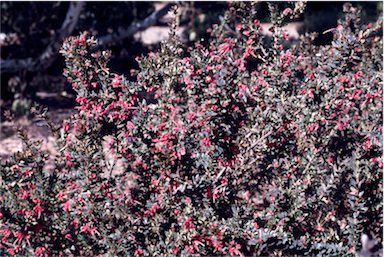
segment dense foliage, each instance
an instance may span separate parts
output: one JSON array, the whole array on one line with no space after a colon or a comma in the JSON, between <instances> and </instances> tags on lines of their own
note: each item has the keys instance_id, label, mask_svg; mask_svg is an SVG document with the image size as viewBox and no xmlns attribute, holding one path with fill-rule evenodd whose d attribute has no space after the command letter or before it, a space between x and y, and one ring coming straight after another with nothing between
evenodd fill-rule
<instances>
[{"instance_id":1,"label":"dense foliage","mask_svg":"<svg viewBox=\"0 0 384 257\"><path fill-rule=\"evenodd\" d=\"M304 8L300 2L281 11L270 3L273 38L271 47L264 45L257 13L251 12L252 3L234 3L220 25L215 25L210 31L212 39L208 45L197 43L185 50L175 34L177 18L172 25L169 39L163 43L159 52L136 58L140 67L133 82L107 69L110 52L89 52L96 41L86 33L67 39L61 51L66 60L65 75L77 93L78 113L58 127L47 122L47 111L37 106L34 111L51 129L57 139L58 152L55 171L44 171L45 154L19 129L25 144L25 151L16 155L1 168L1 233L0 253L13 255L62 256L76 256L104 254L117 255L215 256L230 255L250 256L271 255L351 256L363 250L360 239L363 234L382 236L382 50L382 37L373 36L383 23L363 25L359 23L358 11L349 4L344 5L345 19L327 33L335 35L331 45L318 47L312 44L310 35L305 36L298 47L282 51L282 42L290 37L282 28L284 23L302 13ZM230 38L223 27L230 18L237 19L242 38ZM154 99L150 104L138 97L141 91L152 92ZM111 163L105 158L108 153L115 157ZM106 140L110 149L102 148Z\"/></svg>"}]
</instances>

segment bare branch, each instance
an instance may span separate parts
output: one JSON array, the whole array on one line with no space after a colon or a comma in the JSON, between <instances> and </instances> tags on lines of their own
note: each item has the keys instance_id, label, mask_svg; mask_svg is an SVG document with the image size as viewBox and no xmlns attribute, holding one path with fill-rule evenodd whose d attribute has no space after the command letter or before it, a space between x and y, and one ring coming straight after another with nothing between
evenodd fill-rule
<instances>
[{"instance_id":1,"label":"bare branch","mask_svg":"<svg viewBox=\"0 0 384 257\"><path fill-rule=\"evenodd\" d=\"M7 73L16 73L22 70L32 71L36 71L40 70L45 69L50 66L57 56L63 40L67 37L70 36L77 22L83 6L83 2L78 1L71 2L64 21L60 30L52 41L45 50L39 57L35 58L18 59L2 60L0 63L0 74Z\"/></svg>"},{"instance_id":2,"label":"bare branch","mask_svg":"<svg viewBox=\"0 0 384 257\"><path fill-rule=\"evenodd\" d=\"M65 38L70 36L76 24L84 2L79 2L73 1L70 5L66 18L59 32L55 38L42 54L37 58L16 59L4 60L0 61L0 74L7 73L16 73L22 70L35 71L46 69L56 58L62 42ZM145 29L153 25L169 11L170 7L177 4L177 3L169 3L162 8L154 12L149 16L143 20L131 25L125 29L119 31L115 33L103 36L98 39L98 45L95 46L93 50L103 45L123 39L131 36L137 32Z\"/></svg>"},{"instance_id":3,"label":"bare branch","mask_svg":"<svg viewBox=\"0 0 384 257\"><path fill-rule=\"evenodd\" d=\"M144 30L151 26L155 25L157 21L165 15L166 15L169 10L170 10L171 6L178 4L176 3L168 3L167 5L160 9L156 11L155 11L149 16L143 20L131 25L125 29L119 30L118 32L100 37L98 39L98 44L94 47L96 48L109 43L124 39L125 38L129 37L136 33L136 32Z\"/></svg>"}]
</instances>

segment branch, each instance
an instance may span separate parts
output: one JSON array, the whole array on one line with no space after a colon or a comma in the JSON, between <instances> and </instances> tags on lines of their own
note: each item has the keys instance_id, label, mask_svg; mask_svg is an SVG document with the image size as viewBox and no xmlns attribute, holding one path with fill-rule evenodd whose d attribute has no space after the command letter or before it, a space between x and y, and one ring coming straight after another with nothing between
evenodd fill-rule
<instances>
[{"instance_id":1,"label":"branch","mask_svg":"<svg viewBox=\"0 0 384 257\"><path fill-rule=\"evenodd\" d=\"M144 30L151 26L155 25L157 21L165 15L166 15L169 10L172 6L178 4L176 3L169 3L161 9L155 11L149 16L143 20L131 25L125 29L119 30L118 32L100 37L97 44L92 50L101 46L113 42L129 37L136 33L136 32Z\"/></svg>"},{"instance_id":2,"label":"branch","mask_svg":"<svg viewBox=\"0 0 384 257\"><path fill-rule=\"evenodd\" d=\"M22 70L32 71L36 71L45 69L49 67L57 57L60 48L63 40L71 35L74 28L78 20L84 2L78 1L71 2L64 21L60 30L52 41L45 50L39 57L35 58L18 59L2 60L0 62L0 74L7 73L16 73Z\"/></svg>"}]
</instances>

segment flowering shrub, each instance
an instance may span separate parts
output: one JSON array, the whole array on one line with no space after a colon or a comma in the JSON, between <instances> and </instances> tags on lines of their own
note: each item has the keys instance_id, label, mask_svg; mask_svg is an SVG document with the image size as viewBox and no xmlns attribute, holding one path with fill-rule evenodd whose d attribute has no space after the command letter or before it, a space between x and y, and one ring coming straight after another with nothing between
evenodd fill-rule
<instances>
[{"instance_id":1,"label":"flowering shrub","mask_svg":"<svg viewBox=\"0 0 384 257\"><path fill-rule=\"evenodd\" d=\"M50 173L44 170L45 155L39 149L38 143L31 143L20 129L26 151L17 155L1 168L1 253L15 255L60 256L107 255L232 256L288 255L352 256L362 249L360 238L364 234L382 235L382 211L382 38L375 34L381 23L360 26L357 11L350 5L345 5L346 19L328 33L334 33L333 45L316 47L311 44L311 35L305 36L299 46L284 50L281 43L290 37L282 28L285 23L304 11L301 3L281 11L271 5L273 42L269 49L263 44L260 23L250 10L251 4L238 3L230 9L221 25L214 26L210 31L212 39L208 45L197 44L185 51L175 35L177 22L173 22L169 39L162 44L160 51L137 59L140 67L133 82L107 69L110 52L89 52L96 41L86 33L66 40L61 51L66 59L65 75L77 94L78 113L58 127L48 122L47 111L37 106L33 110L55 135L60 156L56 158L56 169ZM236 18L241 37L233 38L226 34L225 25L230 17ZM143 91L154 94L154 103L147 103L138 96ZM107 152L114 157L113 161L107 161ZM102 148L105 140L109 149Z\"/></svg>"}]
</instances>

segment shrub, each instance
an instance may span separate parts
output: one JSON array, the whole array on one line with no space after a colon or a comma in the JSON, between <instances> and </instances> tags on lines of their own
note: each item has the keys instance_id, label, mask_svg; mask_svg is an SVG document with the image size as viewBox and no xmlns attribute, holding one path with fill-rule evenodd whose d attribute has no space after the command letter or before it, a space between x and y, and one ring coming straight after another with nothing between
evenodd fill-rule
<instances>
[{"instance_id":1,"label":"shrub","mask_svg":"<svg viewBox=\"0 0 384 257\"><path fill-rule=\"evenodd\" d=\"M361 250L360 237L364 234L382 234L382 93L382 37L374 36L381 24L359 25L358 12L349 4L345 4L346 19L328 33L334 33L332 45L319 47L311 44L311 34L304 38L299 46L284 50L281 43L289 37L282 29L285 22L303 12L304 7L300 2L282 11L270 3L273 36L271 48L264 46L258 21L250 3L234 3L221 24L210 29L212 39L207 47L199 43L185 50L175 35L177 20L171 26L169 39L163 43L159 52L137 58L140 68L134 82L108 70L109 51L90 53L91 46L98 42L86 33L66 40L61 51L66 60L65 75L76 93L79 112L60 126L50 123L45 109L36 106L33 110L56 136L59 153L54 171L50 173L44 170L45 155L39 149L38 143L31 143L23 132L19 130L25 144L25 151L16 155L1 168L1 254L46 256L57 255L178 255L222 256L226 254L245 256L275 255L352 256ZM237 18L242 38L230 38L223 29L230 17ZM138 97L142 91L154 94L153 104ZM113 162L106 161L107 151L115 157ZM102 148L106 140L110 149Z\"/></svg>"}]
</instances>

